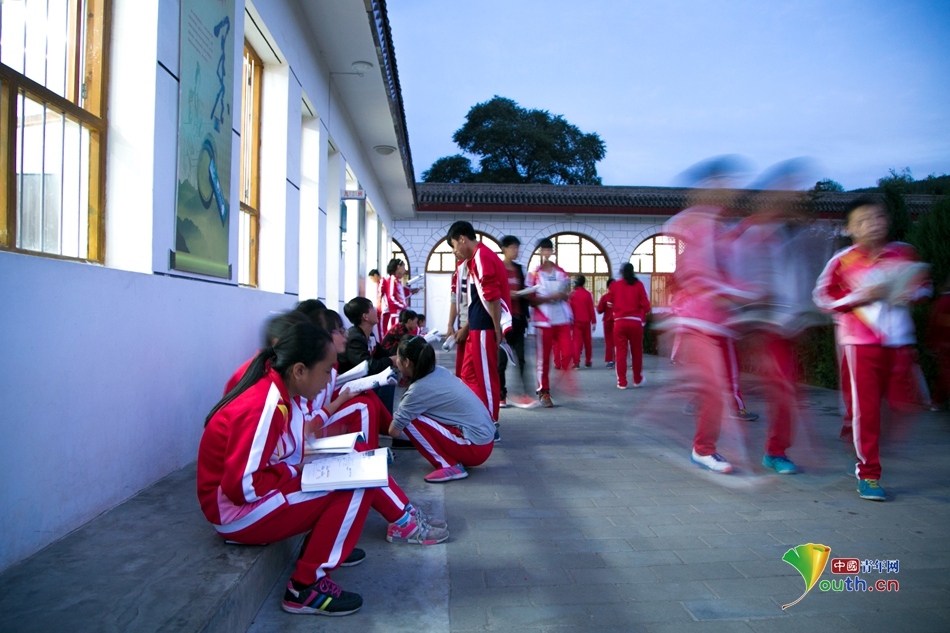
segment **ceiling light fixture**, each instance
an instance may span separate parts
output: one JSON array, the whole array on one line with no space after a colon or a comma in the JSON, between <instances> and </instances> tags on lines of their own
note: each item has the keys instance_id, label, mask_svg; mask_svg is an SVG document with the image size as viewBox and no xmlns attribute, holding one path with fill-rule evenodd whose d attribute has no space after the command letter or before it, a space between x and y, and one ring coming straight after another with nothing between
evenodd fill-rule
<instances>
[{"instance_id":1,"label":"ceiling light fixture","mask_svg":"<svg viewBox=\"0 0 950 633\"><path fill-rule=\"evenodd\" d=\"M351 67L355 73L361 77L368 71L373 68L373 64L369 62L365 61L356 61L351 64Z\"/></svg>"},{"instance_id":2,"label":"ceiling light fixture","mask_svg":"<svg viewBox=\"0 0 950 633\"><path fill-rule=\"evenodd\" d=\"M395 152L396 148L392 146L388 145L379 145L374 147L374 150L381 155L388 156Z\"/></svg>"}]
</instances>

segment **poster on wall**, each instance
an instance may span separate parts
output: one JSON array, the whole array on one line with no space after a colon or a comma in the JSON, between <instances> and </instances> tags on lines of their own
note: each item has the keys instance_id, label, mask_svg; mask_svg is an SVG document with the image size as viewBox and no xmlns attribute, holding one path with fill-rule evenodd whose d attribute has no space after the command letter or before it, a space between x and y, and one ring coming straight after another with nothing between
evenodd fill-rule
<instances>
[{"instance_id":1,"label":"poster on wall","mask_svg":"<svg viewBox=\"0 0 950 633\"><path fill-rule=\"evenodd\" d=\"M233 68L234 42L233 24L234 0L180 0L180 65L176 245L170 257L170 267L175 270L231 279L228 257L230 207L229 200L231 167Z\"/></svg>"}]
</instances>

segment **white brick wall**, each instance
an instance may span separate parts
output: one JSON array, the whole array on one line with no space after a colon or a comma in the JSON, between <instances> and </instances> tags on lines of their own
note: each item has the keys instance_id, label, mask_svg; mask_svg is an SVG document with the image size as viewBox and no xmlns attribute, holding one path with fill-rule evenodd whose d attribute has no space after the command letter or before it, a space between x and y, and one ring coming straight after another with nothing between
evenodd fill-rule
<instances>
[{"instance_id":1,"label":"white brick wall","mask_svg":"<svg viewBox=\"0 0 950 633\"><path fill-rule=\"evenodd\" d=\"M610 274L616 277L622 264L627 262L638 244L659 232L662 225L669 218L664 216L583 216L553 215L526 216L522 214L506 214L426 213L419 215L419 220L394 220L392 237L402 245L405 250L413 274L421 273L432 250L445 236L449 227L454 221L462 219L470 221L476 230L487 234L498 240L509 234L517 236L522 241L521 263L526 265L538 240L563 232L579 233L599 244L604 250L610 264Z\"/></svg>"}]
</instances>

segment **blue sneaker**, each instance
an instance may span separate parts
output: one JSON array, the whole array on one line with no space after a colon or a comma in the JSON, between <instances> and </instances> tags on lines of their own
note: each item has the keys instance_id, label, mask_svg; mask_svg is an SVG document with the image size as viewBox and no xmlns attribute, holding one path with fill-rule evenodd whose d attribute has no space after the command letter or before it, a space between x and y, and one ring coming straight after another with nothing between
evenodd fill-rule
<instances>
[{"instance_id":1,"label":"blue sneaker","mask_svg":"<svg viewBox=\"0 0 950 633\"><path fill-rule=\"evenodd\" d=\"M859 479L857 488L860 498L875 501L880 501L882 502L886 500L885 492L879 484L879 480L875 479Z\"/></svg>"},{"instance_id":2,"label":"blue sneaker","mask_svg":"<svg viewBox=\"0 0 950 633\"><path fill-rule=\"evenodd\" d=\"M774 470L779 474L796 474L798 470L795 464L785 456L775 456L765 455L762 462L763 466Z\"/></svg>"}]
</instances>

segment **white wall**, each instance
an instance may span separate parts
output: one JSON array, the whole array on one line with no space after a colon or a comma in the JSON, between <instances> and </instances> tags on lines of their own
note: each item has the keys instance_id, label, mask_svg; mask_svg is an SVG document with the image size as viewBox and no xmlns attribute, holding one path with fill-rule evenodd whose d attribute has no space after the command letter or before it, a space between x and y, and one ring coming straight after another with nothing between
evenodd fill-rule
<instances>
[{"instance_id":1,"label":"white wall","mask_svg":"<svg viewBox=\"0 0 950 633\"><path fill-rule=\"evenodd\" d=\"M421 213L416 220L398 220L393 223L392 238L405 248L412 272L423 271L430 253L437 244L444 239L451 224L458 220L467 220L479 231L487 234L499 241L506 235L513 235L521 239L520 263L526 267L538 240L559 233L569 232L582 234L592 239L603 248L610 264L611 275L615 278L619 277L620 266L628 262L636 246L649 237L658 233L669 216L585 216L550 215L446 213ZM426 308L430 310L436 309L436 299L428 296L435 289L427 287ZM602 325L599 321L593 336L603 338ZM428 321L429 327L445 328L444 323ZM649 294L649 276L644 276L643 281Z\"/></svg>"},{"instance_id":2,"label":"white wall","mask_svg":"<svg viewBox=\"0 0 950 633\"><path fill-rule=\"evenodd\" d=\"M0 444L0 570L31 554L195 458L205 416L220 396L227 377L257 349L261 326L270 313L292 307L295 297L190 280L122 271L66 261L0 252L0 312L4 326L0 331L0 347L4 352L0 381L3 386L3 440Z\"/></svg>"}]
</instances>

